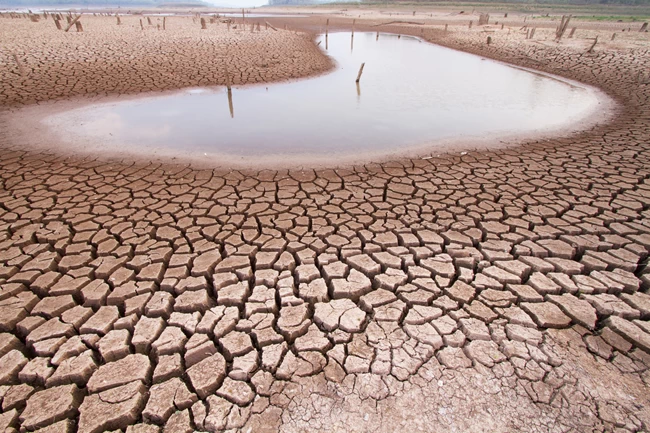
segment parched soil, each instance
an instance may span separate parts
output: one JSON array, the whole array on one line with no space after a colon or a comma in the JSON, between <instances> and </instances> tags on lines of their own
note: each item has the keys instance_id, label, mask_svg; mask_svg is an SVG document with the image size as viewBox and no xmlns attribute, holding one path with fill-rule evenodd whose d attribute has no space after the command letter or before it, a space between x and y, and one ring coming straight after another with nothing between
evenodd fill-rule
<instances>
[{"instance_id":1,"label":"parched soil","mask_svg":"<svg viewBox=\"0 0 650 433\"><path fill-rule=\"evenodd\" d=\"M210 17L205 17L207 29L202 30L199 18L176 16L165 17L165 31L162 17L150 17L151 26L145 16L120 16L121 25L117 25L117 18L83 15L81 21L85 31L77 33L74 26L67 33L57 30L51 18L35 23L22 19L11 19L6 16L0 19L0 39L3 45L0 54L0 107L77 96L116 95L177 89L187 87L227 84L227 76L233 85L262 83L299 78L328 71L332 66L330 60L314 45L310 34L274 30L258 20L228 25L223 18L210 23ZM61 23L64 29L67 25L64 19ZM18 58L19 66L12 55ZM142 20L144 31L140 26Z\"/></svg>"},{"instance_id":2,"label":"parched soil","mask_svg":"<svg viewBox=\"0 0 650 433\"><path fill-rule=\"evenodd\" d=\"M573 78L602 88L622 105L614 121L569 138L536 141L516 148L361 166L353 168L250 172L206 170L180 165L119 163L22 151L0 131L0 234L0 429L95 432L106 431L344 431L637 432L650 430L650 269L646 268L650 244L650 160L649 56L645 34L603 42L587 55L589 33L556 45L551 30L538 29L538 38L527 42L518 28L452 28L384 25L382 30L414 34L443 45ZM313 19L293 25L313 28L322 24ZM378 22L357 23L357 29L372 28Z\"/></svg>"}]
</instances>

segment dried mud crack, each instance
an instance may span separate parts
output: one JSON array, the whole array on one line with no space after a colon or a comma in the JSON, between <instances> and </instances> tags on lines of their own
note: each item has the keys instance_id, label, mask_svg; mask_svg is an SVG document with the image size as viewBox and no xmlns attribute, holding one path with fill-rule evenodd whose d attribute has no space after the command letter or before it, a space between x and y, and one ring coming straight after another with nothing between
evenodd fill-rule
<instances>
[{"instance_id":1,"label":"dried mud crack","mask_svg":"<svg viewBox=\"0 0 650 433\"><path fill-rule=\"evenodd\" d=\"M92 432L297 431L646 431L650 426L650 336L649 201L650 88L638 78L650 65L647 48L603 49L586 56L581 48L526 43L496 36L488 48L479 33L424 33L425 38L483 55L558 73L601 87L623 105L615 121L570 138L540 141L512 149L336 169L247 172L200 170L188 166L110 162L21 151L0 127L0 426L5 431ZM82 84L50 94L46 77L30 93L2 77L4 105L94 91ZM394 31L420 33L421 29L404 27Z\"/></svg>"}]
</instances>

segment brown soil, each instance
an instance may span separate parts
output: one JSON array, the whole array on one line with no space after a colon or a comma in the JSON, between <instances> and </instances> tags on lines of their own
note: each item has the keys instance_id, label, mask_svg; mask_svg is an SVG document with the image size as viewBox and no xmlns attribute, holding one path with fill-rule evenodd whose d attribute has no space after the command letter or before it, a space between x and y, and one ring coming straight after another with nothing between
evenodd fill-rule
<instances>
[{"instance_id":1,"label":"brown soil","mask_svg":"<svg viewBox=\"0 0 650 433\"><path fill-rule=\"evenodd\" d=\"M24 19L0 18L0 39L4 42L0 56L0 107L79 96L114 95L167 90L193 86L226 85L226 73L233 85L259 83L285 80L323 73L333 66L313 43L311 34L268 29L263 21L250 21L245 24L235 23L230 26L219 19L212 23L206 17L207 29L202 31L199 19L190 17L166 17L165 30L161 30L163 17L152 17L152 26L141 16L120 16L122 24L118 26L115 17L83 16L84 33L76 33L74 27L67 33L57 30L52 19L42 19L37 24ZM22 66L23 74L13 58L14 53ZM144 30L139 25L143 20ZM256 25L252 33L251 25Z\"/></svg>"},{"instance_id":2,"label":"brown soil","mask_svg":"<svg viewBox=\"0 0 650 433\"><path fill-rule=\"evenodd\" d=\"M350 169L237 171L199 169L173 164L117 163L20 150L0 127L0 356L0 428L33 430L49 426L65 431L218 431L226 429L246 431L647 431L650 427L650 309L648 257L650 242L649 104L647 35L622 34L613 42L601 40L593 53L584 54L596 30L579 30L579 37L556 44L550 41L552 30L538 29L532 42L518 29L457 27L445 33L440 26L384 26L381 30L414 34L447 46L572 78L600 87L622 104L617 118L574 137L535 141L513 149L371 164ZM291 24L315 30L324 20L309 17ZM23 91L11 101L26 103L38 97ZM371 28L377 21L358 22L356 29ZM25 21L15 27L41 26Z\"/></svg>"}]
</instances>

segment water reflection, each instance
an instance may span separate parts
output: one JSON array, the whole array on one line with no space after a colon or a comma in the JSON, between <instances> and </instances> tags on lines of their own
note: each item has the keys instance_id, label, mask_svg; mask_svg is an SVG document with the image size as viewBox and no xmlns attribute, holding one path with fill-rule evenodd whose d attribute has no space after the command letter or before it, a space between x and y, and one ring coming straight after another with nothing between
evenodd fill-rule
<instances>
[{"instance_id":1,"label":"water reflection","mask_svg":"<svg viewBox=\"0 0 650 433\"><path fill-rule=\"evenodd\" d=\"M318 157L323 156L396 151L413 145L460 137L481 137L491 134L523 133L544 128L564 126L591 112L598 100L591 90L467 54L421 42L414 38L383 34L357 32L354 38L346 33L336 33L318 38L338 64L334 72L314 78L270 85L237 87L229 91L224 88L184 91L161 97L148 97L114 103L99 104L56 114L46 121L56 134L86 140L85 151L93 152L109 149L149 153L153 149L175 149L191 155L209 153L246 157L282 155ZM360 83L355 84L356 92L350 87L357 76L360 64L367 63L362 79L363 101ZM238 115L234 116L233 90L237 92ZM229 112L214 109L228 104Z\"/></svg>"}]
</instances>

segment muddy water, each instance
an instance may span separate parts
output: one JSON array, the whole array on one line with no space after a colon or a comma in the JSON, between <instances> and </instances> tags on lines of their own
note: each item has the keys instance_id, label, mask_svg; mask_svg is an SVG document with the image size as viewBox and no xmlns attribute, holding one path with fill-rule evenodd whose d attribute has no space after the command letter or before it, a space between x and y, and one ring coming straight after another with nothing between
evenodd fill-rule
<instances>
[{"instance_id":1,"label":"muddy water","mask_svg":"<svg viewBox=\"0 0 650 433\"><path fill-rule=\"evenodd\" d=\"M599 111L606 105L602 95L595 89L520 69L423 42L415 38L369 33L337 33L316 39L322 49L336 61L336 71L319 77L279 84L233 87L230 97L224 88L189 89L168 95L97 104L49 115L44 122L69 143L86 152L123 152L149 155L178 155L192 157L243 160L274 158L311 161L352 158L359 155L387 155L418 149L433 153L448 143L496 143L508 137L563 131ZM354 83L362 61L366 65L359 84Z\"/></svg>"}]
</instances>

